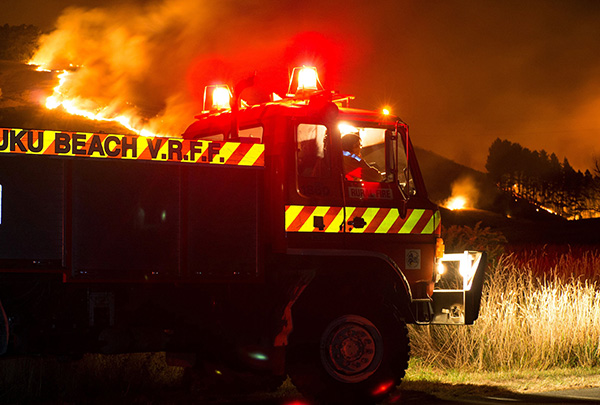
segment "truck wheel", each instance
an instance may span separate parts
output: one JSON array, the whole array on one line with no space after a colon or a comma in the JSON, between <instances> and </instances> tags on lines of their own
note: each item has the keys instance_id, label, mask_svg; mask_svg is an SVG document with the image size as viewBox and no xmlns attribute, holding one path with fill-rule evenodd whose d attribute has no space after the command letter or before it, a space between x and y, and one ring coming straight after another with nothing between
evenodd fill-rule
<instances>
[{"instance_id":1,"label":"truck wheel","mask_svg":"<svg viewBox=\"0 0 600 405\"><path fill-rule=\"evenodd\" d=\"M290 338L290 345L288 349L288 373L296 388L306 397L318 403L368 404L380 402L400 383L408 364L409 352L408 337L405 323L397 319L393 311L386 307L375 310L363 310L346 313L342 311L333 311L327 316L318 316L311 319L305 318L306 313L301 313L294 321L294 331Z\"/></svg>"}]
</instances>

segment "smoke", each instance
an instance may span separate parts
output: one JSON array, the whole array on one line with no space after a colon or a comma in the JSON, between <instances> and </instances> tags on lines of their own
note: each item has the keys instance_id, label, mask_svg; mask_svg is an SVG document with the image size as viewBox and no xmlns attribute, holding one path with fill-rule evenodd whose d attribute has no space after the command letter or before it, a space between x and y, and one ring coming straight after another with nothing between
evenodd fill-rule
<instances>
[{"instance_id":1,"label":"smoke","mask_svg":"<svg viewBox=\"0 0 600 405\"><path fill-rule=\"evenodd\" d=\"M202 108L203 85L224 81L232 84L257 71L256 87L247 90L242 97L262 102L270 92L286 93L288 68L309 62L318 64L321 80L329 88L357 96L354 106L376 110L385 104L410 125L414 144L484 172L489 147L496 138L506 139L528 148L556 153L561 161L566 156L574 168L584 170L593 166L592 157L600 155L600 78L600 2L593 0L570 2L551 0L496 0L425 2L406 0L375 0L370 2L347 0L217 0L131 0L122 6L118 0L76 0L80 3L110 4L101 8L70 8L56 21L56 30L43 38L36 60L56 69L75 66L65 91L90 107L116 114L126 111L136 116L139 122L176 136Z\"/></svg>"},{"instance_id":2,"label":"smoke","mask_svg":"<svg viewBox=\"0 0 600 405\"><path fill-rule=\"evenodd\" d=\"M40 47L31 62L49 69L67 69L71 72L61 89L62 97L89 111L111 117L122 115L132 117L136 127L167 135L179 135L202 108L204 85L219 83L233 84L253 73L257 73L256 87L242 96L253 98L252 102L266 101L271 91L286 92L288 67L304 63L317 63L323 79L333 86L340 80L340 66L349 65L360 50L360 41L354 41L352 32L342 34L327 28L326 16L317 12L307 25L289 2L274 3L257 1L213 1L163 0L149 3L135 3L96 8L68 8L57 20L55 30L41 38ZM351 51L345 44L352 40L354 46Z\"/></svg>"},{"instance_id":3,"label":"smoke","mask_svg":"<svg viewBox=\"0 0 600 405\"><path fill-rule=\"evenodd\" d=\"M597 112L600 101L600 23L600 1L569 2L548 0L506 0L502 1L481 0L473 2L455 1L428 3L416 2L401 15L396 15L404 34L393 39L394 48L403 50L402 75L391 73L384 78L389 82L396 80L396 88L403 88L410 99L402 100L403 118L410 124L414 143L438 151L460 163L483 171L489 146L497 137L519 143L527 148L557 153L560 159L566 156L574 167L584 170L590 166L591 155L600 153L600 120Z\"/></svg>"}]
</instances>

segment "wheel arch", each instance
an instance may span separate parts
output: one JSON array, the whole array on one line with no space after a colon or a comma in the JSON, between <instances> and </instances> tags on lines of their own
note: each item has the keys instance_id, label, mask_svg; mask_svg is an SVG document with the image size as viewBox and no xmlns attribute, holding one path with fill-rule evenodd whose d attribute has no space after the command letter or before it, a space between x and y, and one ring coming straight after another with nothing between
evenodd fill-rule
<instances>
[{"instance_id":1,"label":"wheel arch","mask_svg":"<svg viewBox=\"0 0 600 405\"><path fill-rule=\"evenodd\" d=\"M403 272L391 258L383 253L368 251L354 251L322 252L317 250L309 251L304 250L301 255L305 258L310 257L314 273L314 277L293 306L302 305L302 302L323 294L362 294L374 296L379 295L385 300L387 305L394 305L401 317L409 324L415 319L411 309L412 294L410 286Z\"/></svg>"}]
</instances>

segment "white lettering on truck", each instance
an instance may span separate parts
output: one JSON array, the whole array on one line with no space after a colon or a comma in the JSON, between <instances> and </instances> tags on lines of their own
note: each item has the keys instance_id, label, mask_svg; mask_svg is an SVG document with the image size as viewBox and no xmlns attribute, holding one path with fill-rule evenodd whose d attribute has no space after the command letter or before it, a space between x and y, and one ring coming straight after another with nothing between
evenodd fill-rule
<instances>
[{"instance_id":1,"label":"white lettering on truck","mask_svg":"<svg viewBox=\"0 0 600 405\"><path fill-rule=\"evenodd\" d=\"M348 190L349 197L355 199L376 199L383 200L381 199L389 200L393 199L393 195L391 189L380 188L374 189L370 189L358 187L349 187Z\"/></svg>"}]
</instances>

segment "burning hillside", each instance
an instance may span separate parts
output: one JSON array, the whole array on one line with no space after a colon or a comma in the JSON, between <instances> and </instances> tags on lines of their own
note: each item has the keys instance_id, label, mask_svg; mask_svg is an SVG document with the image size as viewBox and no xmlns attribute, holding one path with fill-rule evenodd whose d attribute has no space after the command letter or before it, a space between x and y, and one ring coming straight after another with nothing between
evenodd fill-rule
<instances>
[{"instance_id":1,"label":"burning hillside","mask_svg":"<svg viewBox=\"0 0 600 405\"><path fill-rule=\"evenodd\" d=\"M132 5L105 9L68 9L57 22L57 29L40 40L40 48L31 61L42 69L58 71L60 80L52 95L46 100L40 100L49 108L62 107L68 112L94 119L117 121L139 132L148 131L176 135L197 110L192 101L186 99L185 71L194 57L194 51L200 48L199 38L204 38L199 29L190 29L199 23L205 13L196 2L192 3L176 0L171 0L143 9L136 8Z\"/></svg>"},{"instance_id":2,"label":"burning hillside","mask_svg":"<svg viewBox=\"0 0 600 405\"><path fill-rule=\"evenodd\" d=\"M451 210L456 210L468 208L475 208L478 202L479 196L479 191L475 182L471 177L461 177L453 182L451 185L452 193L450 197L441 204L443 206Z\"/></svg>"},{"instance_id":3,"label":"burning hillside","mask_svg":"<svg viewBox=\"0 0 600 405\"><path fill-rule=\"evenodd\" d=\"M70 8L58 19L55 30L41 38L40 47L30 62L43 70L55 72L60 81L51 94L38 101L49 108L61 108L70 113L97 120L115 121L140 134L179 135L195 114L201 111L204 86L221 82L233 83L254 71L259 72L254 88L244 95L265 102L271 91L279 91L273 83L287 83L286 67L309 62L316 63L331 85L335 86L342 59L355 60L358 46L348 53L341 41L331 39L339 35L302 31L302 24L295 23L293 13L277 14L277 10L263 9L258 5L242 7L223 2L191 2L184 0L163 0L143 6L131 4L95 9ZM345 41L361 44L352 33L344 33ZM312 26L332 26L314 19ZM270 22L257 25L256 21Z\"/></svg>"}]
</instances>

